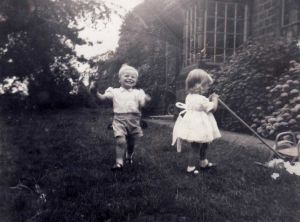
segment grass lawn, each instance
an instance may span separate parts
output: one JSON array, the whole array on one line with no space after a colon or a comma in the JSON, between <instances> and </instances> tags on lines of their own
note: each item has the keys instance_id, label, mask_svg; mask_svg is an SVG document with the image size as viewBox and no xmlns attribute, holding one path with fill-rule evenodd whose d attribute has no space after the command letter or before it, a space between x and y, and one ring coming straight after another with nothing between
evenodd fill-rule
<instances>
[{"instance_id":1,"label":"grass lawn","mask_svg":"<svg viewBox=\"0 0 300 222\"><path fill-rule=\"evenodd\" d=\"M144 131L145 136L139 144L132 167L126 167L122 173L112 173L110 169L114 160L114 143L112 131L105 129L110 120L109 111L84 110L51 111L38 114L18 114L2 115L0 121L0 222L31 221L47 222L120 221L162 222L227 221L295 222L300 221L300 177L276 170L264 168L253 163L257 161L267 161L267 154L252 147L242 147L219 140L213 143L209 152L209 158L219 164L216 170L203 171L197 176L187 175L185 171L186 167L188 146L183 147L183 153L176 153L176 148L170 146L171 138L171 130L167 127L150 124ZM274 171L279 172L281 176L275 180L270 176Z\"/></svg>"}]
</instances>

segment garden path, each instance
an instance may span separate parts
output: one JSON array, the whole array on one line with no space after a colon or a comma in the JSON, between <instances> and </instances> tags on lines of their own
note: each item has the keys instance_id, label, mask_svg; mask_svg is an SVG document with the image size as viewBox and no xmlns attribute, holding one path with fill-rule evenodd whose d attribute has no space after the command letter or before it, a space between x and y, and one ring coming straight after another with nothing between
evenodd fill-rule
<instances>
[{"instance_id":1,"label":"garden path","mask_svg":"<svg viewBox=\"0 0 300 222\"><path fill-rule=\"evenodd\" d=\"M222 139L228 142L238 144L236 145L247 147L251 146L252 147L266 148L267 149L265 145L260 141L254 135L250 135L233 132L221 130ZM148 118L144 120L150 123L158 124L168 126L172 129L174 125L174 121L170 119L164 119L154 118L156 119L150 118ZM274 143L274 141L266 139L264 139L265 142L272 147L273 147Z\"/></svg>"}]
</instances>

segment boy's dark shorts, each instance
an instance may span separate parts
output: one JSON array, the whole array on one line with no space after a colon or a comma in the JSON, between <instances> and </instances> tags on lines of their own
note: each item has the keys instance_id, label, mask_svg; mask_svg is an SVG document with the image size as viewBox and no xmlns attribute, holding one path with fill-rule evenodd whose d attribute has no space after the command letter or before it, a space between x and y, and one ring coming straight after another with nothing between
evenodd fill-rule
<instances>
[{"instance_id":1,"label":"boy's dark shorts","mask_svg":"<svg viewBox=\"0 0 300 222\"><path fill-rule=\"evenodd\" d=\"M128 113L116 114L115 112L112 125L115 137L131 135L134 136L139 137L143 136L143 132L140 125L141 118L141 114L137 113Z\"/></svg>"}]
</instances>

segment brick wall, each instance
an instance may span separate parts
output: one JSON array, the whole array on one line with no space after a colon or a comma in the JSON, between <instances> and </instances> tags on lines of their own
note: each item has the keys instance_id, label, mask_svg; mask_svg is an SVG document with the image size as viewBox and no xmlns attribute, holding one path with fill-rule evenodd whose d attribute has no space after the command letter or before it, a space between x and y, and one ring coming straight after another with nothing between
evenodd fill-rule
<instances>
[{"instance_id":1,"label":"brick wall","mask_svg":"<svg viewBox=\"0 0 300 222\"><path fill-rule=\"evenodd\" d=\"M254 37L259 37L278 36L280 35L281 19L281 1L279 0L254 0L251 14L251 35Z\"/></svg>"}]
</instances>

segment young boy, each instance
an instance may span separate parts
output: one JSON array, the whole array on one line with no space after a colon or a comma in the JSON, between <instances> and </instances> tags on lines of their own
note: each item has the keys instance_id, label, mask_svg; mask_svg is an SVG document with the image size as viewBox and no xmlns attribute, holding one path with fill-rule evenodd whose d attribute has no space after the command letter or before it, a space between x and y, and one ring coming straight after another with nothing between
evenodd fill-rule
<instances>
[{"instance_id":1,"label":"young boy","mask_svg":"<svg viewBox=\"0 0 300 222\"><path fill-rule=\"evenodd\" d=\"M142 89L134 89L138 79L138 71L134 67L123 64L118 73L119 77L120 88L114 88L110 87L106 90L104 94L96 92L96 96L101 100L110 99L113 101L113 110L114 114L112 126L116 140L116 159L115 163L111 168L113 171L118 170L122 170L124 163L124 154L127 163L132 164L133 162L132 157L134 152L135 144L137 138L143 136L143 133L140 125L141 117L141 109L150 98Z\"/></svg>"}]
</instances>

